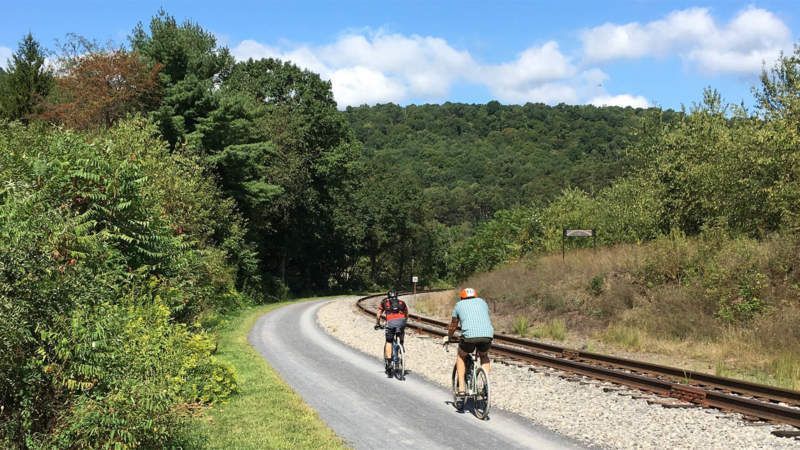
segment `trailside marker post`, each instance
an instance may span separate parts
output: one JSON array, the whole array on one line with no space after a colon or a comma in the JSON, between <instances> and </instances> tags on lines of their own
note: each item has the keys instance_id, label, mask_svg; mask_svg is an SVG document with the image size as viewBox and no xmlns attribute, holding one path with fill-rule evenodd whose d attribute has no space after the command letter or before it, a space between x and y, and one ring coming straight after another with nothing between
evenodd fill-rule
<instances>
[{"instance_id":1,"label":"trailside marker post","mask_svg":"<svg viewBox=\"0 0 800 450\"><path fill-rule=\"evenodd\" d=\"M572 230L563 228L562 236L562 261L566 260L565 259L565 239L568 237L593 237L593 251L596 251L596 229L578 229Z\"/></svg>"},{"instance_id":2,"label":"trailside marker post","mask_svg":"<svg viewBox=\"0 0 800 450\"><path fill-rule=\"evenodd\" d=\"M413 298L415 302L416 296L416 285L418 281L418 277L416 276L412 276L413 290Z\"/></svg>"}]
</instances>

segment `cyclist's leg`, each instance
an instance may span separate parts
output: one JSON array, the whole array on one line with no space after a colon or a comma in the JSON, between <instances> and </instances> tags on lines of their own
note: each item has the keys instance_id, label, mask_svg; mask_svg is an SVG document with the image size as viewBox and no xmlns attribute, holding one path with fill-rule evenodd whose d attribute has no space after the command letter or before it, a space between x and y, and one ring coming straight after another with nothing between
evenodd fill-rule
<instances>
[{"instance_id":1,"label":"cyclist's leg","mask_svg":"<svg viewBox=\"0 0 800 450\"><path fill-rule=\"evenodd\" d=\"M392 355L392 345L394 338L394 334L396 329L392 327L387 323L385 329L385 334L384 357L385 360L390 360Z\"/></svg>"},{"instance_id":2,"label":"cyclist's leg","mask_svg":"<svg viewBox=\"0 0 800 450\"><path fill-rule=\"evenodd\" d=\"M475 345L467 342L463 342L459 343L458 354L456 365L458 373L459 387L459 391L465 391L466 387L465 381L466 363L465 359L467 358L469 353L475 350Z\"/></svg>"},{"instance_id":3,"label":"cyclist's leg","mask_svg":"<svg viewBox=\"0 0 800 450\"><path fill-rule=\"evenodd\" d=\"M466 368L465 359L467 356L465 352L459 348L456 363L456 367L458 374L458 392L465 392L465 374Z\"/></svg>"},{"instance_id":4,"label":"cyclist's leg","mask_svg":"<svg viewBox=\"0 0 800 450\"><path fill-rule=\"evenodd\" d=\"M491 346L491 339L485 343L481 343L476 345L479 355L481 366L486 372L488 376L490 372L491 362L488 353Z\"/></svg>"}]
</instances>

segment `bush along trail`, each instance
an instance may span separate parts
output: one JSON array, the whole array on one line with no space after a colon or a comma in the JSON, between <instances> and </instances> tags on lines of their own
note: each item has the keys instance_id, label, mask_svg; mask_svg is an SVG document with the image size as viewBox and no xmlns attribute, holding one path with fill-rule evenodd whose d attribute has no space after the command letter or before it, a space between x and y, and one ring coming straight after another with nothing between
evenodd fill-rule
<instances>
[{"instance_id":1,"label":"bush along trail","mask_svg":"<svg viewBox=\"0 0 800 450\"><path fill-rule=\"evenodd\" d=\"M200 324L214 312L237 307L247 300L237 289L237 270L228 263L231 254L244 248L239 219L228 202L219 204L215 186L200 175L192 158L167 153L153 126L135 119L94 134L0 123L0 230L0 351L4 356L0 361L0 440L4 447L167 446L180 442L184 413L189 405L220 401L239 389L233 367L211 356L216 343ZM203 218L186 213L196 208L219 218L217 230L204 229ZM226 241L231 253L214 246L218 238Z\"/></svg>"}]
</instances>

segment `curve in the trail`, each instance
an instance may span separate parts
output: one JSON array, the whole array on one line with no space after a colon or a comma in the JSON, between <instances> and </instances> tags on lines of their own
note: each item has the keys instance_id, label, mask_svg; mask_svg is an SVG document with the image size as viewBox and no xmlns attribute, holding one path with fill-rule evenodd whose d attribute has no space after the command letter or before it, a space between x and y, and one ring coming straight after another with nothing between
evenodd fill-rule
<instances>
[{"instance_id":1,"label":"curve in the trail","mask_svg":"<svg viewBox=\"0 0 800 450\"><path fill-rule=\"evenodd\" d=\"M576 448L576 442L545 429L533 426L520 417L496 409L492 410L488 421L480 421L470 414L457 412L450 402L452 398L449 391L410 373L404 382L387 378L383 371L382 362L350 348L329 336L316 322L316 312L328 299L288 305L277 309L261 317L250 332L249 341L278 372L283 379L302 397L337 434L355 448L503 448ZM376 345L380 345L380 338L376 337Z\"/></svg>"}]
</instances>

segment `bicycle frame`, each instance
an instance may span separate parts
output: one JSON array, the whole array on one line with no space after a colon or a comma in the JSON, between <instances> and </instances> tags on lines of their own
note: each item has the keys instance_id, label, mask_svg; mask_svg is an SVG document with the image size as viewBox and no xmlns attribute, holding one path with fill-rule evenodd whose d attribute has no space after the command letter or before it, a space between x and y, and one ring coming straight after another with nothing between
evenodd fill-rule
<instances>
[{"instance_id":1,"label":"bicycle frame","mask_svg":"<svg viewBox=\"0 0 800 450\"><path fill-rule=\"evenodd\" d=\"M402 349L402 344L400 343L399 336L395 335L393 340L392 351L392 360L396 362L397 358L398 351L401 347Z\"/></svg>"}]
</instances>

